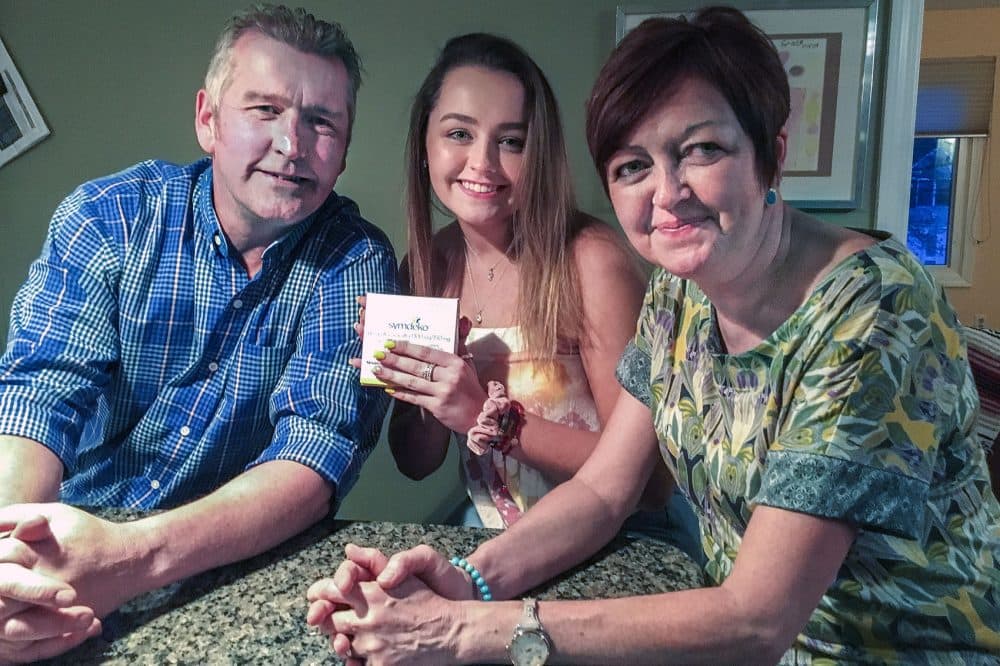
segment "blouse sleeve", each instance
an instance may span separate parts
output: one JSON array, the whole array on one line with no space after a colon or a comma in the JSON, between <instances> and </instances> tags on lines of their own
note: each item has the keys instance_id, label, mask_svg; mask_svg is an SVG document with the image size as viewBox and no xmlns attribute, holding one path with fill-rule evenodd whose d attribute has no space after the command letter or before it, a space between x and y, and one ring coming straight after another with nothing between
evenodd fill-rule
<instances>
[{"instance_id":1,"label":"blouse sleeve","mask_svg":"<svg viewBox=\"0 0 1000 666\"><path fill-rule=\"evenodd\" d=\"M925 281L929 293L921 293L921 275L915 275L909 286L869 291L864 302L852 304L847 314L818 335L801 370L786 389L792 392L783 425L767 453L767 467L755 503L844 520L863 528L911 538L921 537L927 498L942 447L962 436L971 408L968 394L969 372L953 312L935 291L928 277Z\"/></svg>"},{"instance_id":2,"label":"blouse sleeve","mask_svg":"<svg viewBox=\"0 0 1000 666\"><path fill-rule=\"evenodd\" d=\"M668 288L669 278L662 269L656 269L649 280L636 326L636 333L623 352L616 369L616 378L625 390L652 410L653 400L651 391L652 373L652 350L663 342L662 337L671 333L672 328L663 319L664 301L672 302Z\"/></svg>"}]
</instances>

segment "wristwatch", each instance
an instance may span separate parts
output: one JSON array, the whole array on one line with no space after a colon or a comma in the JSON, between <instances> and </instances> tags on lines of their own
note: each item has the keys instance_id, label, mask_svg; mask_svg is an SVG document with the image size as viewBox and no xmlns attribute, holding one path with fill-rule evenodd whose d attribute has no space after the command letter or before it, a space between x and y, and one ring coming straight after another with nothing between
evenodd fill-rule
<instances>
[{"instance_id":1,"label":"wristwatch","mask_svg":"<svg viewBox=\"0 0 1000 666\"><path fill-rule=\"evenodd\" d=\"M524 598L523 609L521 620L514 630L513 635L507 648L513 666L543 666L550 655L551 649L551 640L540 623L537 613L537 600L533 598Z\"/></svg>"}]
</instances>

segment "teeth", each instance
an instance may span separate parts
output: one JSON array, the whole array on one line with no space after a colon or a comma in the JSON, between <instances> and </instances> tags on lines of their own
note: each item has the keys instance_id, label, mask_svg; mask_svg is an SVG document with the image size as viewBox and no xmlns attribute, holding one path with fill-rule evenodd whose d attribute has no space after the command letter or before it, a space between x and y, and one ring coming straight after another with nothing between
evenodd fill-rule
<instances>
[{"instance_id":1,"label":"teeth","mask_svg":"<svg viewBox=\"0 0 1000 666\"><path fill-rule=\"evenodd\" d=\"M489 185L465 181L461 181L465 188L478 193L488 193L497 191L498 187L495 185Z\"/></svg>"}]
</instances>

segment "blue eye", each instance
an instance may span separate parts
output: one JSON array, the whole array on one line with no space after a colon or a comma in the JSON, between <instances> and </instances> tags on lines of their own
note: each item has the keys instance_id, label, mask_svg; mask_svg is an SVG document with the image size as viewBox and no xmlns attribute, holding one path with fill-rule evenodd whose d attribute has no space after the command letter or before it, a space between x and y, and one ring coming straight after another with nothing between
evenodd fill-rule
<instances>
[{"instance_id":1,"label":"blue eye","mask_svg":"<svg viewBox=\"0 0 1000 666\"><path fill-rule=\"evenodd\" d=\"M259 105L248 108L248 112L254 117L261 120L268 120L276 118L280 113L280 109L272 105Z\"/></svg>"},{"instance_id":2,"label":"blue eye","mask_svg":"<svg viewBox=\"0 0 1000 666\"><path fill-rule=\"evenodd\" d=\"M628 178L637 174L648 168L647 164L641 160L631 160L619 165L613 169L613 175L617 178Z\"/></svg>"},{"instance_id":3,"label":"blue eye","mask_svg":"<svg viewBox=\"0 0 1000 666\"><path fill-rule=\"evenodd\" d=\"M500 145L511 152L520 153L523 151L525 143L524 139L517 137L505 137L500 140Z\"/></svg>"},{"instance_id":4,"label":"blue eye","mask_svg":"<svg viewBox=\"0 0 1000 666\"><path fill-rule=\"evenodd\" d=\"M710 163L722 156L725 152L720 145L714 142L708 141L691 144L684 148L680 156L682 160L686 160L697 165Z\"/></svg>"},{"instance_id":5,"label":"blue eye","mask_svg":"<svg viewBox=\"0 0 1000 666\"><path fill-rule=\"evenodd\" d=\"M317 117L310 120L312 126L318 134L326 135L330 135L330 136L338 134L338 128L334 122L325 118Z\"/></svg>"}]
</instances>

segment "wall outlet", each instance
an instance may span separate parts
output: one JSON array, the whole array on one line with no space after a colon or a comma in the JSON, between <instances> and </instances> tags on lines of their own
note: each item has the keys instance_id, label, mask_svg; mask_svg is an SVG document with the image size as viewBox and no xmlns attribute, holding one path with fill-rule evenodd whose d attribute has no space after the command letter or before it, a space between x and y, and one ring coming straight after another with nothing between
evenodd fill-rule
<instances>
[{"instance_id":1,"label":"wall outlet","mask_svg":"<svg viewBox=\"0 0 1000 666\"><path fill-rule=\"evenodd\" d=\"M985 328L987 324L986 319L986 314L974 314L974 326L977 328Z\"/></svg>"}]
</instances>

